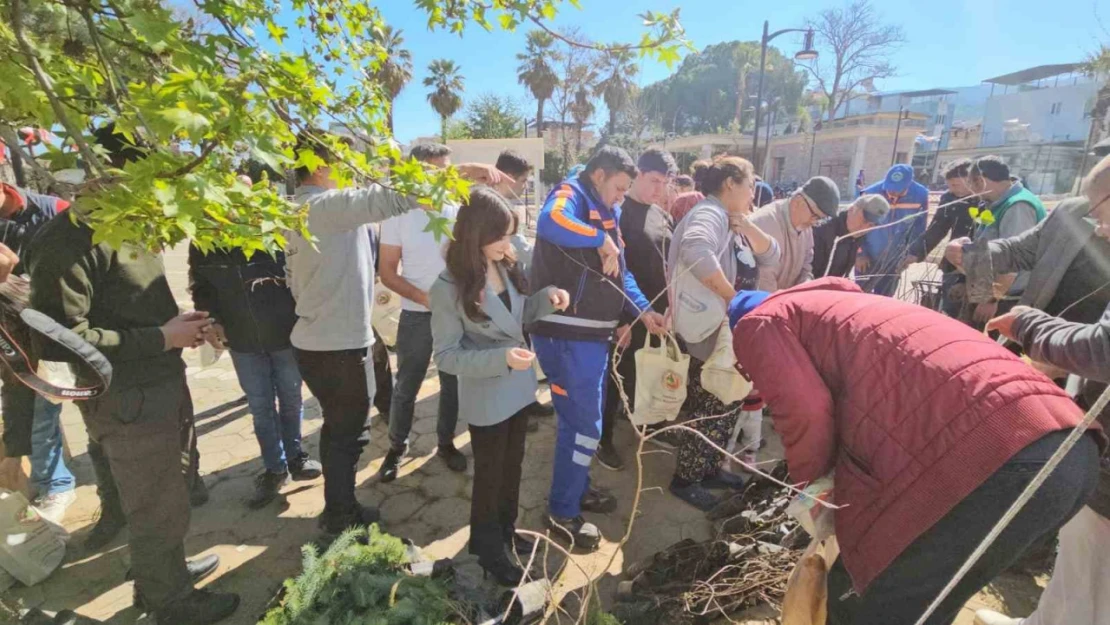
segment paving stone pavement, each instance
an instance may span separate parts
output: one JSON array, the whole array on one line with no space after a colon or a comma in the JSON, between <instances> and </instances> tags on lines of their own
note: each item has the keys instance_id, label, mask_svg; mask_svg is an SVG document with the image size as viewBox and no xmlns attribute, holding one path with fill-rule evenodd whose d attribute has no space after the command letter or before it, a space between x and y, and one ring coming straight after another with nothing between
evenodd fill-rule
<instances>
[{"instance_id":1,"label":"paving stone pavement","mask_svg":"<svg viewBox=\"0 0 1110 625\"><path fill-rule=\"evenodd\" d=\"M249 510L245 503L252 491L254 477L262 468L252 422L230 361L226 356L210 368L201 369L197 352L186 353L188 379L196 410L201 472L212 494L209 503L193 510L185 549L190 557L214 552L221 557L220 569L203 584L215 589L240 593L243 603L227 624L254 624L285 579L300 572L301 546L318 538L316 519L323 507L323 480L291 483L283 490L283 497L260 510ZM454 558L467 563L466 549L472 464L465 475L451 473L435 455L435 416L438 381L434 373L428 376L417 404L410 455L393 484L378 484L374 478L387 448L385 420L373 411L373 439L361 458L357 477L359 499L381 507L384 529L417 542L432 558ZM637 474L633 457L635 436L627 421L618 425L617 440L630 466L620 473L594 465L594 481L621 497L617 512L606 516L588 515L608 539L596 554L578 556L555 585L558 593L582 587L587 575L603 576L599 586L603 597L609 597L624 566L685 538L710 539L712 527L703 514L665 492L673 467L673 455L655 450L643 456L644 473L641 509L631 540L617 553L616 542L624 532L630 515ZM87 436L76 407L66 404L62 422L73 458L71 466L79 481L78 500L69 510L63 523L72 536L64 566L36 587L11 589L8 594L26 606L54 611L67 608L112 623L133 623L140 615L132 606L132 583L123 581L128 567L126 532L99 553L84 553L80 545L97 517L99 504L87 455ZM528 436L521 500L520 528L541 531L555 439L554 417L540 419L538 431ZM188 308L186 251L178 248L166 254L167 274L180 306ZM316 458L321 410L305 389L306 402L303 434L307 450ZM461 423L454 442L469 457L469 434ZM765 457L781 457L781 447L765 423L771 442L763 452ZM999 602L986 595L978 604L997 606ZM965 610L958 624L970 625L970 610ZM549 401L548 391L543 387L541 401Z\"/></svg>"}]
</instances>

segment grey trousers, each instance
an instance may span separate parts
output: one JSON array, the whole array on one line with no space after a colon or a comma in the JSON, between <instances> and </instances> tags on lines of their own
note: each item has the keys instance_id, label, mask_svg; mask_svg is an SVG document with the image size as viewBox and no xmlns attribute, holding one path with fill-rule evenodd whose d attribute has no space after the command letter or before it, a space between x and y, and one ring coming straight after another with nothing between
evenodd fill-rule
<instances>
[{"instance_id":1,"label":"grey trousers","mask_svg":"<svg viewBox=\"0 0 1110 625\"><path fill-rule=\"evenodd\" d=\"M131 570L137 587L147 604L156 611L167 604L190 593L193 587L186 565L183 540L189 527L190 509L186 481L182 474L182 457L191 445L183 445L181 440L182 424L186 411L191 422L192 407L183 373L143 387L113 388L104 396L79 404L91 439L96 439L108 463L130 531Z\"/></svg>"}]
</instances>

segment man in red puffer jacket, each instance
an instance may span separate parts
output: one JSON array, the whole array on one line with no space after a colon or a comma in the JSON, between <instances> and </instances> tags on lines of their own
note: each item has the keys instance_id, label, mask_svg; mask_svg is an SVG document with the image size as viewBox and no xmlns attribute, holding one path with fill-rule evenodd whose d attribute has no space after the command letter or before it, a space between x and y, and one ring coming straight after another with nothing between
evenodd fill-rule
<instances>
[{"instance_id":1,"label":"man in red puffer jacket","mask_svg":"<svg viewBox=\"0 0 1110 625\"><path fill-rule=\"evenodd\" d=\"M855 284L840 278L825 278L770 295L742 290L729 306L737 359L771 407L793 481L810 482L835 470L835 527L842 553L828 577L828 625L913 625L1081 419L1083 413L1060 388L993 341L957 321L921 307L880 296L863 294ZM1097 483L1100 432L1082 438L997 540L926 623L933 625L951 624L963 604L1044 535L1055 532L1082 507Z\"/></svg>"}]
</instances>

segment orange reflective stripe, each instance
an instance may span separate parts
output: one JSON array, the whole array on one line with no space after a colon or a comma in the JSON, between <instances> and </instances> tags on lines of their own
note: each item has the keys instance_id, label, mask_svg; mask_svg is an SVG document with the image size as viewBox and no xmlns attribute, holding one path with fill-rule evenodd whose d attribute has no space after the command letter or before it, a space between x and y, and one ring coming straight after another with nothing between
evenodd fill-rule
<instances>
[{"instance_id":1,"label":"orange reflective stripe","mask_svg":"<svg viewBox=\"0 0 1110 625\"><path fill-rule=\"evenodd\" d=\"M591 237L595 237L597 233L596 229L573 220L564 214L565 205L567 201L567 197L558 197L551 210L551 216L555 223L570 231L580 235Z\"/></svg>"},{"instance_id":2,"label":"orange reflective stripe","mask_svg":"<svg viewBox=\"0 0 1110 625\"><path fill-rule=\"evenodd\" d=\"M606 220L602 222L603 227L608 230L614 229L616 226L615 220Z\"/></svg>"},{"instance_id":3,"label":"orange reflective stripe","mask_svg":"<svg viewBox=\"0 0 1110 625\"><path fill-rule=\"evenodd\" d=\"M600 221L601 220L601 216L599 212L595 210L591 210L590 212L589 210L589 218L592 220L596 220Z\"/></svg>"},{"instance_id":4,"label":"orange reflective stripe","mask_svg":"<svg viewBox=\"0 0 1110 625\"><path fill-rule=\"evenodd\" d=\"M896 209L906 209L908 208L917 209L921 208L921 204L911 203L897 203L893 205L892 204L891 208Z\"/></svg>"},{"instance_id":5,"label":"orange reflective stripe","mask_svg":"<svg viewBox=\"0 0 1110 625\"><path fill-rule=\"evenodd\" d=\"M550 386L551 392L565 397L569 396L565 389L558 385L551 382Z\"/></svg>"}]
</instances>

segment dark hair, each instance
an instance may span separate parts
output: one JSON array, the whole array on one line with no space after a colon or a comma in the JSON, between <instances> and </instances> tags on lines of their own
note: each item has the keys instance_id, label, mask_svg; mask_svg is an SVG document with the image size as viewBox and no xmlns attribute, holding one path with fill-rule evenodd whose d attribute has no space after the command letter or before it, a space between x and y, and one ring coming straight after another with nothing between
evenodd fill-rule
<instances>
[{"instance_id":1,"label":"dark hair","mask_svg":"<svg viewBox=\"0 0 1110 625\"><path fill-rule=\"evenodd\" d=\"M115 132L115 122L110 122L104 126L96 129L92 132L95 142L102 147L107 154L110 165L114 168L121 169L128 163L139 161L147 156L146 150L135 143L129 141L125 135Z\"/></svg>"},{"instance_id":2,"label":"dark hair","mask_svg":"<svg viewBox=\"0 0 1110 625\"><path fill-rule=\"evenodd\" d=\"M944 178L948 180L955 178L967 178L972 166L972 161L968 158L961 158L949 163L944 170Z\"/></svg>"},{"instance_id":3,"label":"dark hair","mask_svg":"<svg viewBox=\"0 0 1110 625\"><path fill-rule=\"evenodd\" d=\"M693 187L694 183L693 179L687 175L681 175L676 177L674 182L676 186L688 186Z\"/></svg>"},{"instance_id":4,"label":"dark hair","mask_svg":"<svg viewBox=\"0 0 1110 625\"><path fill-rule=\"evenodd\" d=\"M740 157L731 156L717 158L705 171L701 183L703 193L716 195L721 191L727 180L732 179L742 182L754 179L754 168L750 162Z\"/></svg>"},{"instance_id":5,"label":"dark hair","mask_svg":"<svg viewBox=\"0 0 1110 625\"><path fill-rule=\"evenodd\" d=\"M452 153L451 149L447 145L436 143L421 143L413 146L410 150L410 156L420 161L425 162L435 159L447 157Z\"/></svg>"},{"instance_id":6,"label":"dark hair","mask_svg":"<svg viewBox=\"0 0 1110 625\"><path fill-rule=\"evenodd\" d=\"M658 148L651 148L642 153L637 162L637 167L640 173L656 172L668 176L674 176L677 172L677 166L672 155L668 152Z\"/></svg>"},{"instance_id":7,"label":"dark hair","mask_svg":"<svg viewBox=\"0 0 1110 625\"><path fill-rule=\"evenodd\" d=\"M533 166L523 155L516 151L510 149L506 149L500 153L495 165L498 170L514 177L527 174L533 171Z\"/></svg>"},{"instance_id":8,"label":"dark hair","mask_svg":"<svg viewBox=\"0 0 1110 625\"><path fill-rule=\"evenodd\" d=\"M471 320L480 321L488 318L481 308L482 294L487 282L487 262L481 248L515 231L517 218L504 198L492 189L483 186L472 189L468 200L460 209L453 229L453 240L449 243L446 254L446 267L456 281L459 300L465 313ZM520 293L527 293L527 285L519 264L506 259L498 262L506 269L511 283Z\"/></svg>"},{"instance_id":9,"label":"dark hair","mask_svg":"<svg viewBox=\"0 0 1110 625\"><path fill-rule=\"evenodd\" d=\"M302 151L310 150L319 158L323 160L326 164L330 164L334 159L332 152L320 139L325 133L315 129L307 129L298 134L295 147L294 158ZM297 183L302 183L315 172L305 166L298 166L295 171Z\"/></svg>"},{"instance_id":10,"label":"dark hair","mask_svg":"<svg viewBox=\"0 0 1110 625\"><path fill-rule=\"evenodd\" d=\"M635 179L638 172L635 164L627 152L621 148L613 146L606 146L599 149L587 163L581 175L588 177L597 170L603 171L607 177L620 173L624 173Z\"/></svg>"},{"instance_id":11,"label":"dark hair","mask_svg":"<svg viewBox=\"0 0 1110 625\"><path fill-rule=\"evenodd\" d=\"M691 164L691 172L696 191L703 192L702 183L705 173L712 164L711 161L702 159L696 161Z\"/></svg>"},{"instance_id":12,"label":"dark hair","mask_svg":"<svg viewBox=\"0 0 1110 625\"><path fill-rule=\"evenodd\" d=\"M993 182L1010 181L1010 170L1007 164L1003 161L1001 157L994 155L987 155L976 160L970 168L970 175L974 177L982 177Z\"/></svg>"}]
</instances>

